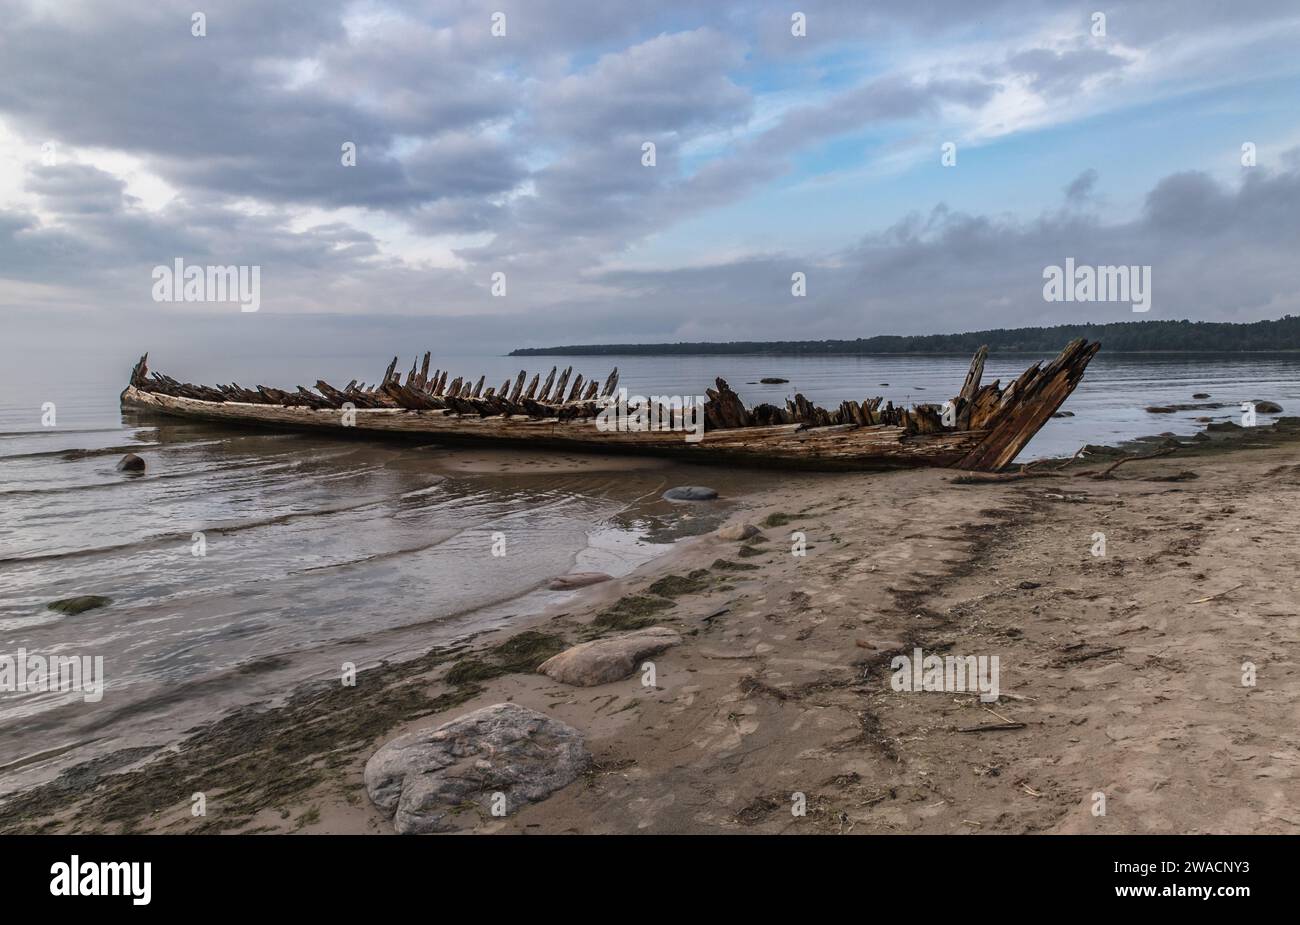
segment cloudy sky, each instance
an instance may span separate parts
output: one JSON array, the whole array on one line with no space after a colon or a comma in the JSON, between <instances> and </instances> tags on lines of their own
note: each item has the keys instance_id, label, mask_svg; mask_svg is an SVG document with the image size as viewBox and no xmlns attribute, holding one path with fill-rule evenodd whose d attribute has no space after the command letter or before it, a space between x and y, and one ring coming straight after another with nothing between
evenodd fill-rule
<instances>
[{"instance_id":1,"label":"cloudy sky","mask_svg":"<svg viewBox=\"0 0 1300 925\"><path fill-rule=\"evenodd\" d=\"M968 0L623 3L610 0L275 0L0 0L0 309L12 330L191 329L195 323L252 324L235 306L154 303L152 268L173 263L261 266L261 316L329 316L331 330L409 315L412 323L499 347L613 341L847 337L1133 318L1252 320L1300 312L1300 5L1270 0L1134 0L1098 3ZM1152 265L1152 311L1135 316L1127 304L1044 303L1042 269L1071 257L1078 263ZM806 273L807 296L791 296L791 273ZM192 35L195 8L205 15L206 36ZM1242 144L1255 145L1256 165L1242 166ZM344 143L356 144L356 166L342 164ZM807 35L792 35L794 13L804 13ZM955 144L956 166L942 165L943 145ZM505 296L492 294L494 273L505 274ZM655 144L655 165L643 164L645 143Z\"/></svg>"}]
</instances>

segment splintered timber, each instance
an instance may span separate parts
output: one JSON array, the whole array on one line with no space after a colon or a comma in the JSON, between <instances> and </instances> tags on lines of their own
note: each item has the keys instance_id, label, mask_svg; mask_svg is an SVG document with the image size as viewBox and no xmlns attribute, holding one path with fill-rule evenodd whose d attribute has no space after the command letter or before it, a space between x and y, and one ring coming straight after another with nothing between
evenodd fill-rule
<instances>
[{"instance_id":1,"label":"splintered timber","mask_svg":"<svg viewBox=\"0 0 1300 925\"><path fill-rule=\"evenodd\" d=\"M1100 345L1077 338L1048 363L1036 363L1003 389L998 381L981 385L988 348L978 350L959 392L949 402L898 407L877 397L824 409L797 393L781 407L765 403L749 408L721 377L701 397L703 406L651 396L630 425L608 426L612 409L626 404L626 390L619 390L617 368L602 382L554 366L545 378L522 371L498 385L486 385L486 376L449 378L449 370L431 369L431 352L414 361L404 378L395 357L377 383L351 382L340 389L322 380L289 391L262 385L194 385L148 370L147 354L136 364L121 398L123 409L239 425L292 429L352 431L379 436L421 436L580 450L674 456L706 463L834 470L938 466L997 472L1012 461L1071 394ZM703 430L695 425L702 412Z\"/></svg>"}]
</instances>

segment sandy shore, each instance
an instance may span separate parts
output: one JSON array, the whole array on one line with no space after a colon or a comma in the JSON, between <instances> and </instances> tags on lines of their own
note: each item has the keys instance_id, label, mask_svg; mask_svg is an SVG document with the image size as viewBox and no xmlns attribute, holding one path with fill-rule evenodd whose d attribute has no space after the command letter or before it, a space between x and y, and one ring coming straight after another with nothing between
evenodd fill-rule
<instances>
[{"instance_id":1,"label":"sandy shore","mask_svg":"<svg viewBox=\"0 0 1300 925\"><path fill-rule=\"evenodd\" d=\"M958 485L951 471L796 476L754 496L732 521L758 524L765 539L729 543L714 535L689 539L638 573L578 592L561 607L501 632L363 673L354 688L326 682L299 691L283 708L242 710L195 730L180 748L161 754L121 753L81 766L0 806L0 831L279 831L387 833L393 823L366 798L361 769L376 748L396 735L447 721L480 706L514 700L583 731L596 763L589 773L545 800L500 819L472 811L461 814L465 831L549 833L813 832L834 833L1300 833L1300 678L1294 658L1300 638L1300 582L1293 559L1300 514L1300 424L1287 423L1184 446L1171 456L1129 463L1098 480L1106 461L1094 455L1044 477L996 484ZM567 645L639 623L673 627L685 642L654 657L656 687L643 687L640 675L588 689L565 686L531 670ZM1001 697L983 705L975 694L892 690L890 659L919 647L926 653L999 657ZM806 536L806 556L791 555L794 533ZM790 812L795 792L806 796L806 815ZM207 815L191 814L194 794L203 793ZM1243 685L1243 663L1254 665L1255 685ZM1106 555L1094 555L1097 533L1105 534Z\"/></svg>"}]
</instances>

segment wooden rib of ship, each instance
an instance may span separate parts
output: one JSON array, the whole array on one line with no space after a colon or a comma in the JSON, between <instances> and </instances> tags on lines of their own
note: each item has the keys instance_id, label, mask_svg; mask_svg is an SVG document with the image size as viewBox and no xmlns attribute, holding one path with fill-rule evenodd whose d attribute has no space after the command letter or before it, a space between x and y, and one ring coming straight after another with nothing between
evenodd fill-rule
<instances>
[{"instance_id":1,"label":"wooden rib of ship","mask_svg":"<svg viewBox=\"0 0 1300 925\"><path fill-rule=\"evenodd\" d=\"M879 398L843 402L835 409L820 408L798 393L782 407L766 403L749 409L722 378L707 393L702 440L688 443L677 420L677 430L601 431L595 417L617 392L618 368L601 383L554 367L543 382L525 373L485 389L485 377L451 379L445 370L430 371L431 353L414 363L403 380L395 358L378 384L351 382L341 389L319 380L313 390L300 386L291 392L265 386L193 385L147 370L147 353L136 365L121 398L125 409L237 425L521 444L577 450L675 456L698 462L826 470L945 466L978 471L997 471L1008 465L1071 394L1100 345L1078 338L1048 363L1036 363L1003 389L998 381L981 385L987 348L979 348L945 422L942 406L932 403L899 408ZM675 410L663 405L662 419L671 427Z\"/></svg>"}]
</instances>

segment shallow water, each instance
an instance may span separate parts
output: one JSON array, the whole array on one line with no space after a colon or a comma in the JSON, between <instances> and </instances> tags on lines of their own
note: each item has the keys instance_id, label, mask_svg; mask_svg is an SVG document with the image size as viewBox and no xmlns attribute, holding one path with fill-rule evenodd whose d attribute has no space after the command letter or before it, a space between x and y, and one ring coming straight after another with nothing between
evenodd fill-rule
<instances>
[{"instance_id":1,"label":"shallow water","mask_svg":"<svg viewBox=\"0 0 1300 925\"><path fill-rule=\"evenodd\" d=\"M73 760L124 746L174 742L182 731L228 707L280 695L292 681L338 676L344 661L363 667L495 626L564 598L543 588L551 578L575 569L625 573L663 549L672 536L712 526L729 504L694 507L662 503L659 493L674 484L709 484L732 499L788 476L685 466L665 461L442 447L431 441L392 443L124 419L116 402L129 366L81 356L62 366L58 375L9 367L0 392L0 650L103 656L108 688L98 704L76 695L0 692L0 790L48 777ZM1300 408L1300 361L1291 357L1108 357L1101 355L1066 406L1075 416L1052 420L1025 455L1068 455L1084 443L1113 442L1162 431L1191 434L1198 416L1237 419L1241 400L1263 398ZM632 394L694 394L721 375L750 403L783 401L796 390L825 405L879 394L899 402L942 401L955 391L967 371L965 358L780 358L720 357L592 359L479 357L452 361L452 376L486 374L490 384L512 378L524 364L544 375L554 362L603 379L615 362ZM188 368L158 367L175 378L280 385L380 377L387 362L308 359L281 362L275 375L214 357ZM51 600L82 594L107 594L113 604L72 617L45 609ZM1148 405L1191 402L1193 392L1207 392L1228 407L1154 416ZM1028 359L993 357L985 377L1006 380L1022 372ZM148 471L136 478L115 471L116 461L130 449L147 458ZM41 426L44 402L54 402L57 427ZM789 385L756 385L763 375L789 378ZM494 543L504 538L505 556L493 556Z\"/></svg>"}]
</instances>

